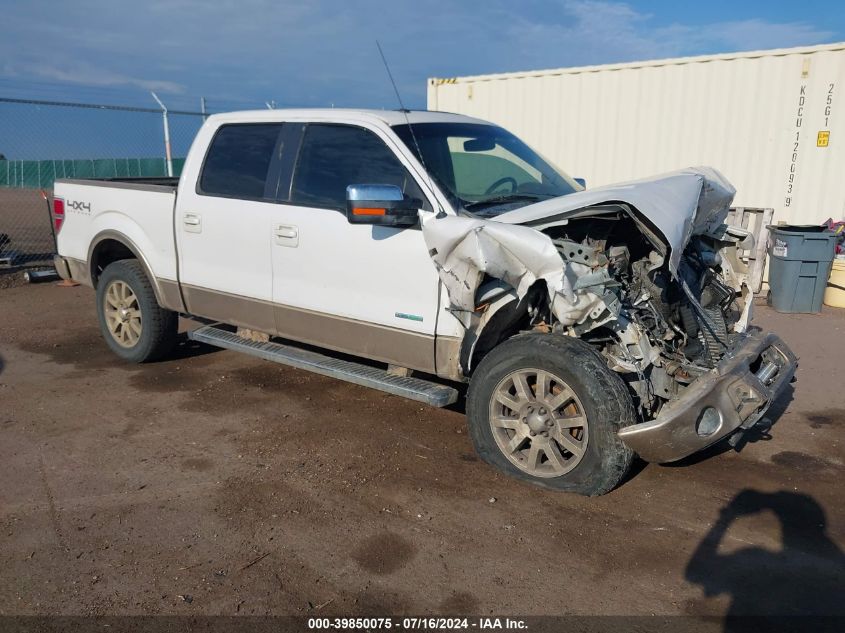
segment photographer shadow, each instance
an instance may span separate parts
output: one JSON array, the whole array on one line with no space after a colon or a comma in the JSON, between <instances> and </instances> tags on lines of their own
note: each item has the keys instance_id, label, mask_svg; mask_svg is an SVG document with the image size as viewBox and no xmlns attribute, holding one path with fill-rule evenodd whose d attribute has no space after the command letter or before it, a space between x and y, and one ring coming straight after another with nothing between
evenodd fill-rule
<instances>
[{"instance_id":1,"label":"photographer shadow","mask_svg":"<svg viewBox=\"0 0 845 633\"><path fill-rule=\"evenodd\" d=\"M784 491L767 493L746 489L739 493L721 512L717 521L696 549L685 570L686 580L702 586L706 597L728 593L732 601L725 616L724 631L747 631L752 623L764 630L782 630L785 623L796 620L792 616L817 616L821 629L827 630L828 625L845 623L845 555L826 533L826 516L821 506L811 496ZM739 517L753 515L767 510L774 513L781 526L781 549L776 551L753 545L725 554L719 552L719 546L734 521Z\"/></svg>"}]
</instances>

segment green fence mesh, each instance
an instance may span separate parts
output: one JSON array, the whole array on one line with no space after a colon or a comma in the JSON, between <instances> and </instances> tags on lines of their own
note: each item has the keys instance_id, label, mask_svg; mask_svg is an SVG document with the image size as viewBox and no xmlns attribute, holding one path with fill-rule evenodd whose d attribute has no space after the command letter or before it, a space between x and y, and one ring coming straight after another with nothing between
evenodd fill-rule
<instances>
[{"instance_id":1,"label":"green fence mesh","mask_svg":"<svg viewBox=\"0 0 845 633\"><path fill-rule=\"evenodd\" d=\"M51 189L56 178L105 178L128 177L163 177L167 175L166 161L162 158L112 158L104 159L37 160L0 160L0 187L28 189ZM172 160L174 176L180 176L185 158L176 158Z\"/></svg>"}]
</instances>

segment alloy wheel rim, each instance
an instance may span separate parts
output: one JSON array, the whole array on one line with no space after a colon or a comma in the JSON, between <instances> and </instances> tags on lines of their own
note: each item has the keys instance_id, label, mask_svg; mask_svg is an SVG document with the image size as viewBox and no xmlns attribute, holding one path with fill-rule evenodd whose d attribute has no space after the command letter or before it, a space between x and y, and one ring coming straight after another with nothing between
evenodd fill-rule
<instances>
[{"instance_id":1,"label":"alloy wheel rim","mask_svg":"<svg viewBox=\"0 0 845 633\"><path fill-rule=\"evenodd\" d=\"M490 403L489 419L494 438L501 451L511 463L532 476L547 478L564 475L576 467L584 457L588 441L588 423L585 411L578 397L565 381L547 370L529 368L517 370L506 375L494 389Z\"/></svg>"},{"instance_id":2,"label":"alloy wheel rim","mask_svg":"<svg viewBox=\"0 0 845 633\"><path fill-rule=\"evenodd\" d=\"M121 346L130 348L137 344L142 332L142 317L138 299L134 292L126 282L119 280L115 280L110 283L104 294L104 313L108 330L114 340Z\"/></svg>"}]
</instances>

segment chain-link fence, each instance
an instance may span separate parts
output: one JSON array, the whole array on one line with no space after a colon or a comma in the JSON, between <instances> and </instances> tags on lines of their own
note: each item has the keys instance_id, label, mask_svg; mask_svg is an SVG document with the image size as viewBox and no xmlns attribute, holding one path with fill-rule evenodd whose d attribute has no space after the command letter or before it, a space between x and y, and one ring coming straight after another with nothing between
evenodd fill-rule
<instances>
[{"instance_id":1,"label":"chain-link fence","mask_svg":"<svg viewBox=\"0 0 845 633\"><path fill-rule=\"evenodd\" d=\"M48 206L42 195L42 189L50 195L55 178L156 177L180 174L185 156L203 120L204 113L172 110L167 113L171 152L169 164L166 156L163 112L156 109L0 98L0 267L13 267L49 262L55 250Z\"/></svg>"}]
</instances>

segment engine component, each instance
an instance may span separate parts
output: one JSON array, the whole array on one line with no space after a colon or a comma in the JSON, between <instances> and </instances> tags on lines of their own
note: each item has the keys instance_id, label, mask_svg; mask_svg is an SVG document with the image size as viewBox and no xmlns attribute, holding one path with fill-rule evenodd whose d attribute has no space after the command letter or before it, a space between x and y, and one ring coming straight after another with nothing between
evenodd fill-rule
<instances>
[{"instance_id":1,"label":"engine component","mask_svg":"<svg viewBox=\"0 0 845 633\"><path fill-rule=\"evenodd\" d=\"M592 246L565 239L554 239L553 242L564 261L577 263L586 265L593 268L607 265L607 257L601 252Z\"/></svg>"}]
</instances>

